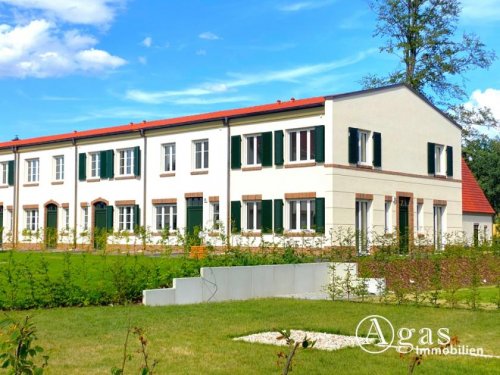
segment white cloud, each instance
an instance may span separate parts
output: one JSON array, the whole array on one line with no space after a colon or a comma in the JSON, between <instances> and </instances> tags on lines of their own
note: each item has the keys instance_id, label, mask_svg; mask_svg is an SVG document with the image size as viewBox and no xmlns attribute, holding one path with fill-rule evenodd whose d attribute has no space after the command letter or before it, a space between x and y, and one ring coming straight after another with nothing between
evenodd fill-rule
<instances>
[{"instance_id":1,"label":"white cloud","mask_svg":"<svg viewBox=\"0 0 500 375\"><path fill-rule=\"evenodd\" d=\"M56 18L66 22L77 24L100 25L106 25L112 22L116 14L116 10L124 4L126 0L34 0L0 0L0 3L4 3L15 7L32 11L35 10L43 13L43 17L48 18Z\"/></svg>"},{"instance_id":2,"label":"white cloud","mask_svg":"<svg viewBox=\"0 0 500 375\"><path fill-rule=\"evenodd\" d=\"M217 35L211 32L204 32L198 35L200 39L211 40L217 40L221 38Z\"/></svg>"},{"instance_id":3,"label":"white cloud","mask_svg":"<svg viewBox=\"0 0 500 375\"><path fill-rule=\"evenodd\" d=\"M150 46L151 48L152 43L152 39L151 37L147 37L140 43L144 46L149 48Z\"/></svg>"},{"instance_id":4,"label":"white cloud","mask_svg":"<svg viewBox=\"0 0 500 375\"><path fill-rule=\"evenodd\" d=\"M125 64L126 61L105 51L93 48L97 43L96 39L90 36L82 34L78 31L72 30L62 33L53 23L43 19L37 19L25 25L13 27L9 25L0 25L0 77L35 77L40 78L66 75L77 72L95 73L115 69Z\"/></svg>"},{"instance_id":5,"label":"white cloud","mask_svg":"<svg viewBox=\"0 0 500 375\"><path fill-rule=\"evenodd\" d=\"M181 90L159 91L130 90L126 92L126 98L133 101L152 104L157 104L169 102L178 102L180 98L196 97L226 93L236 92L238 88L248 86L273 82L283 82L300 83L302 78L308 77L314 77L337 69L355 64L363 60L369 55L377 52L377 49L369 49L351 57L326 63L306 65L294 68L277 71L270 71L250 74L228 73L229 79L224 82L210 83L206 83L193 87ZM187 102L187 98L182 101Z\"/></svg>"},{"instance_id":6,"label":"white cloud","mask_svg":"<svg viewBox=\"0 0 500 375\"><path fill-rule=\"evenodd\" d=\"M337 0L324 0L322 1L306 1L290 3L285 4L278 6L278 10L285 12L296 12L304 10L315 9L327 6L335 2Z\"/></svg>"},{"instance_id":7,"label":"white cloud","mask_svg":"<svg viewBox=\"0 0 500 375\"><path fill-rule=\"evenodd\" d=\"M146 65L148 61L147 62L147 58L143 56L139 56L138 59L139 63L143 65Z\"/></svg>"},{"instance_id":8,"label":"white cloud","mask_svg":"<svg viewBox=\"0 0 500 375\"><path fill-rule=\"evenodd\" d=\"M489 88L483 91L479 90L475 90L472 94L468 105L479 107L487 107L491 109L492 113L499 122L500 120L500 90L491 88Z\"/></svg>"},{"instance_id":9,"label":"white cloud","mask_svg":"<svg viewBox=\"0 0 500 375\"><path fill-rule=\"evenodd\" d=\"M462 8L462 15L465 21L481 22L496 21L500 20L500 0L461 0Z\"/></svg>"}]
</instances>

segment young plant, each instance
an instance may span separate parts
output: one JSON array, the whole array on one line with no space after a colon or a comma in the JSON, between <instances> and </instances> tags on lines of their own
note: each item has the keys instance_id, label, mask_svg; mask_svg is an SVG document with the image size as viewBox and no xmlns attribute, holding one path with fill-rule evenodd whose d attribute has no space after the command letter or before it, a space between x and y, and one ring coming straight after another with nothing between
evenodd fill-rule
<instances>
[{"instance_id":1,"label":"young plant","mask_svg":"<svg viewBox=\"0 0 500 375\"><path fill-rule=\"evenodd\" d=\"M279 340L286 340L286 343L289 349L289 353L279 352L278 355L278 366L283 366L282 374L287 375L292 369L292 363L295 356L299 347L306 349L311 348L315 345L316 341L309 340L306 335L301 341L295 341L291 336L290 330L279 330L280 335L276 338Z\"/></svg>"}]
</instances>

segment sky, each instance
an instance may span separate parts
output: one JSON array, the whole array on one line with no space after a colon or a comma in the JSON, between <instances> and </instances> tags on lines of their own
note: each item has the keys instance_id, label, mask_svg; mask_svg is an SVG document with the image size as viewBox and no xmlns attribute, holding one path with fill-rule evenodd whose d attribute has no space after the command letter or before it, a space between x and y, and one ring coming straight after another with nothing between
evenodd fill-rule
<instances>
[{"instance_id":1,"label":"sky","mask_svg":"<svg viewBox=\"0 0 500 375\"><path fill-rule=\"evenodd\" d=\"M347 92L361 89L360 79L369 73L384 74L394 69L398 63L396 57L378 52L381 41L373 36L376 19L366 0L283 0L269 1L211 0L0 0L0 141L10 140L16 136L22 139L33 137L179 116L288 100ZM494 49L499 57L488 70L475 70L466 74L466 86L470 105L490 106L496 117L500 118L500 0L462 0L463 10L458 31L476 33L489 49Z\"/></svg>"}]
</instances>

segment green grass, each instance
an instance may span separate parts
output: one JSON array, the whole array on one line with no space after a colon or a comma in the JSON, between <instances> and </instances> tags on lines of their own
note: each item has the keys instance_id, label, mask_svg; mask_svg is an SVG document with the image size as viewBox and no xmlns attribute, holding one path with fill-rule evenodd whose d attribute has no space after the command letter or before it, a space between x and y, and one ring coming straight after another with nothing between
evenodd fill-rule
<instances>
[{"instance_id":1,"label":"green grass","mask_svg":"<svg viewBox=\"0 0 500 375\"><path fill-rule=\"evenodd\" d=\"M145 328L149 343L150 358L160 359L157 374L280 374L276 363L279 347L233 341L232 337L279 328L304 329L353 335L358 322L367 315L380 314L391 320L396 329L400 327L417 328L428 327L434 330L448 326L452 335L457 335L461 345L484 348L486 353L500 355L500 336L499 315L497 311L475 311L343 302L266 299L247 301L150 308L142 306L67 308L30 311L38 328L39 343L49 355L49 374L109 374L111 367L120 365L129 317L133 325ZM329 352L313 349L299 352L296 358L293 374L406 374L408 363L392 350L380 355L370 355L357 348ZM416 369L415 374L498 374L500 360L464 357L430 356ZM137 373L139 362L135 359L127 364L128 374ZM131 337L130 351L136 357L137 341ZM18 318L29 312L11 312Z\"/></svg>"}]
</instances>

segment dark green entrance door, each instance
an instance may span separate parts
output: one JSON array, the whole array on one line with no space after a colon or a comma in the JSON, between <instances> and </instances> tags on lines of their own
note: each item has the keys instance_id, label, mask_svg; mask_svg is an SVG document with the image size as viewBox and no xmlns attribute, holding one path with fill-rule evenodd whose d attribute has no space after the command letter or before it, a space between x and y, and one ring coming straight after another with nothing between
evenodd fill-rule
<instances>
[{"instance_id":1,"label":"dark green entrance door","mask_svg":"<svg viewBox=\"0 0 500 375\"><path fill-rule=\"evenodd\" d=\"M3 206L0 206L0 246L4 245L3 244L3 235L4 231L3 218Z\"/></svg>"},{"instance_id":2,"label":"dark green entrance door","mask_svg":"<svg viewBox=\"0 0 500 375\"><path fill-rule=\"evenodd\" d=\"M94 249L103 249L107 241L107 235L109 223L108 216L108 212L111 211L110 215L112 215L111 206L109 207L103 202L97 202L94 206Z\"/></svg>"},{"instance_id":3,"label":"dark green entrance door","mask_svg":"<svg viewBox=\"0 0 500 375\"><path fill-rule=\"evenodd\" d=\"M195 234L199 231L203 229L203 198L187 198L187 223L186 227L189 234Z\"/></svg>"},{"instance_id":4,"label":"dark green entrance door","mask_svg":"<svg viewBox=\"0 0 500 375\"><path fill-rule=\"evenodd\" d=\"M399 238L399 243L400 253L408 253L409 241L409 206L410 198L404 197L399 197L399 234L398 232Z\"/></svg>"},{"instance_id":5,"label":"dark green entrance door","mask_svg":"<svg viewBox=\"0 0 500 375\"><path fill-rule=\"evenodd\" d=\"M46 214L45 237L45 244L46 248L52 249L57 247L58 229L57 221L58 213L58 207L54 204L50 204L46 206Z\"/></svg>"}]
</instances>

